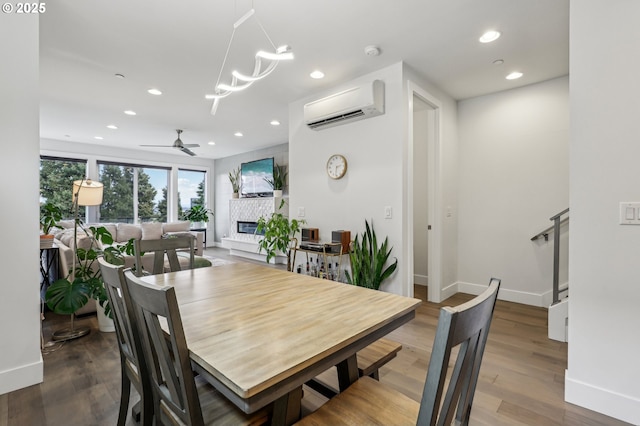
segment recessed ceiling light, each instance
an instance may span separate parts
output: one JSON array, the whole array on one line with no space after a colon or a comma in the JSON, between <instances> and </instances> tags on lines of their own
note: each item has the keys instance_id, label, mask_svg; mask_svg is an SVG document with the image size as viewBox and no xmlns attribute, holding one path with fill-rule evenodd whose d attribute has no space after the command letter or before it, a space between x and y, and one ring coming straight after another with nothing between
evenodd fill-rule
<instances>
[{"instance_id":1,"label":"recessed ceiling light","mask_svg":"<svg viewBox=\"0 0 640 426\"><path fill-rule=\"evenodd\" d=\"M152 88L148 90L148 93L154 95L162 95L162 92L159 90L155 88Z\"/></svg>"},{"instance_id":2,"label":"recessed ceiling light","mask_svg":"<svg viewBox=\"0 0 640 426\"><path fill-rule=\"evenodd\" d=\"M496 59L498 60L494 60L493 63L495 65L500 65L504 64L504 60L502 59Z\"/></svg>"},{"instance_id":3,"label":"recessed ceiling light","mask_svg":"<svg viewBox=\"0 0 640 426\"><path fill-rule=\"evenodd\" d=\"M368 56L378 56L380 53L380 49L376 46L370 45L372 46L366 46L364 49L365 54Z\"/></svg>"},{"instance_id":4,"label":"recessed ceiling light","mask_svg":"<svg viewBox=\"0 0 640 426\"><path fill-rule=\"evenodd\" d=\"M215 142L214 141L210 141L209 140L208 145L215 145Z\"/></svg>"},{"instance_id":5,"label":"recessed ceiling light","mask_svg":"<svg viewBox=\"0 0 640 426\"><path fill-rule=\"evenodd\" d=\"M136 114L136 112L131 110L125 110L124 113L131 116L135 116Z\"/></svg>"},{"instance_id":6,"label":"recessed ceiling light","mask_svg":"<svg viewBox=\"0 0 640 426\"><path fill-rule=\"evenodd\" d=\"M117 73L116 72L115 77L120 79L124 79L126 77L123 74Z\"/></svg>"},{"instance_id":7,"label":"recessed ceiling light","mask_svg":"<svg viewBox=\"0 0 640 426\"><path fill-rule=\"evenodd\" d=\"M509 80L514 80L522 77L523 75L523 73L518 71L515 71L504 77Z\"/></svg>"},{"instance_id":8,"label":"recessed ceiling light","mask_svg":"<svg viewBox=\"0 0 640 426\"><path fill-rule=\"evenodd\" d=\"M94 139L99 140L103 140L104 138L100 136L94 136Z\"/></svg>"},{"instance_id":9,"label":"recessed ceiling light","mask_svg":"<svg viewBox=\"0 0 640 426\"><path fill-rule=\"evenodd\" d=\"M325 74L322 71L316 70L310 73L310 77L314 79L320 79L324 78Z\"/></svg>"},{"instance_id":10,"label":"recessed ceiling light","mask_svg":"<svg viewBox=\"0 0 640 426\"><path fill-rule=\"evenodd\" d=\"M117 130L119 128L116 125L110 124L111 125L107 125L106 127L113 130Z\"/></svg>"},{"instance_id":11,"label":"recessed ceiling light","mask_svg":"<svg viewBox=\"0 0 640 426\"><path fill-rule=\"evenodd\" d=\"M478 39L482 43L487 43L492 42L496 40L500 37L501 33L495 30L491 30L486 32Z\"/></svg>"},{"instance_id":12,"label":"recessed ceiling light","mask_svg":"<svg viewBox=\"0 0 640 426\"><path fill-rule=\"evenodd\" d=\"M273 126L279 126L281 123L277 120L273 120L269 123Z\"/></svg>"},{"instance_id":13,"label":"recessed ceiling light","mask_svg":"<svg viewBox=\"0 0 640 426\"><path fill-rule=\"evenodd\" d=\"M205 99L209 100L214 99L216 95L214 94L205 94Z\"/></svg>"},{"instance_id":14,"label":"recessed ceiling light","mask_svg":"<svg viewBox=\"0 0 640 426\"><path fill-rule=\"evenodd\" d=\"M236 132L235 131L234 136L238 137L242 137L243 135L244 134L240 132Z\"/></svg>"},{"instance_id":15,"label":"recessed ceiling light","mask_svg":"<svg viewBox=\"0 0 640 426\"><path fill-rule=\"evenodd\" d=\"M68 134L63 135L68 138L72 137Z\"/></svg>"}]
</instances>

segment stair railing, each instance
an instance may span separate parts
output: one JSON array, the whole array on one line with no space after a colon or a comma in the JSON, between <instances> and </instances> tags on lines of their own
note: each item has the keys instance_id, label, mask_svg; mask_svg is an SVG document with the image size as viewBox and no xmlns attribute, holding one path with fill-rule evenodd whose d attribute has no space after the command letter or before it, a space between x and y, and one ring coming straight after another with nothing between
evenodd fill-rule
<instances>
[{"instance_id":1,"label":"stair railing","mask_svg":"<svg viewBox=\"0 0 640 426\"><path fill-rule=\"evenodd\" d=\"M532 237L531 240L534 241L542 237L544 237L547 242L550 231L554 233L554 249L553 272L553 295L552 306L560 301L559 296L560 292L559 287L559 268L560 246L560 229L561 225L569 221L569 217L562 219L562 216L569 212L569 207L561 212L551 217L549 220L553 221L553 225L550 227ZM562 290L563 291L567 291L568 287Z\"/></svg>"}]
</instances>

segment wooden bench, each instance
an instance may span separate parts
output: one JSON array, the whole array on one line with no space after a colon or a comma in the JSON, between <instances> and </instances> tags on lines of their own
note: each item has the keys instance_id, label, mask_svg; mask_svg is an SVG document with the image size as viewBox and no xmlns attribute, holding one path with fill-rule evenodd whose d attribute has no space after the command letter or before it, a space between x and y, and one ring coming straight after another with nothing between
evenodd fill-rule
<instances>
[{"instance_id":1,"label":"wooden bench","mask_svg":"<svg viewBox=\"0 0 640 426\"><path fill-rule=\"evenodd\" d=\"M367 376L379 381L379 369L388 362L397 356L397 354L402 348L402 344L393 341L385 338L381 338L356 353L358 370L360 377ZM339 394L334 388L315 378L305 384L329 399Z\"/></svg>"}]
</instances>

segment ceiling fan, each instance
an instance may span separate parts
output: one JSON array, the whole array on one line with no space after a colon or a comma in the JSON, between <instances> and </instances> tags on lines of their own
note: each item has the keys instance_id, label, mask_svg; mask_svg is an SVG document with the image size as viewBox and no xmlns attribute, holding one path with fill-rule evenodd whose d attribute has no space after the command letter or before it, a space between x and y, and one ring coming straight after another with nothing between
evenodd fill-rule
<instances>
[{"instance_id":1,"label":"ceiling fan","mask_svg":"<svg viewBox=\"0 0 640 426\"><path fill-rule=\"evenodd\" d=\"M182 129L176 129L177 135L178 133L178 138L174 141L173 145L139 145L146 147L172 147L178 149L187 154L192 156L196 156L196 154L188 148L195 148L201 146L198 144L184 144L180 138L180 134L182 133Z\"/></svg>"}]
</instances>

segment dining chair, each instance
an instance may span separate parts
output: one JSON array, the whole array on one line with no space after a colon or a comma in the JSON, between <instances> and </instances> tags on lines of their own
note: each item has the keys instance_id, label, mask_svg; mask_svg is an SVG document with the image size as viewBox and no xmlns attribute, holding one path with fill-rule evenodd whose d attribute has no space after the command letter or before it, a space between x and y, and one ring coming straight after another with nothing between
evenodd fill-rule
<instances>
[{"instance_id":1,"label":"dining chair","mask_svg":"<svg viewBox=\"0 0 640 426\"><path fill-rule=\"evenodd\" d=\"M164 425L199 425L210 424L233 425L256 425L269 423L270 417L269 412L266 408L249 415L244 413L200 376L194 376L175 292L174 286L161 287L145 283L130 271L125 271L124 276L136 315L136 325L141 337L137 343L148 368L153 397L153 405L156 423ZM160 323L166 323L166 333Z\"/></svg>"},{"instance_id":2,"label":"dining chair","mask_svg":"<svg viewBox=\"0 0 640 426\"><path fill-rule=\"evenodd\" d=\"M123 273L124 267L110 264L101 257L98 260L101 273L114 321L121 362L121 390L120 407L117 426L125 426L132 384L140 395L140 403L132 409L134 419L144 426L152 424L152 395L148 381L143 378L146 373L146 368L141 353L138 353L133 342L136 338L137 332L131 321L133 311L129 309L131 305L126 285L122 285L125 281Z\"/></svg>"},{"instance_id":3,"label":"dining chair","mask_svg":"<svg viewBox=\"0 0 640 426\"><path fill-rule=\"evenodd\" d=\"M189 236L180 236L160 239L148 240L134 240L135 266L136 275L141 276L145 274L160 274L166 272L165 267L165 255L168 262L169 272L179 271L183 269L179 261L178 250L188 250L189 256L188 269L193 269L195 260L194 249L194 238ZM153 252L153 265L151 271L144 271L143 264L143 254Z\"/></svg>"},{"instance_id":4,"label":"dining chair","mask_svg":"<svg viewBox=\"0 0 640 426\"><path fill-rule=\"evenodd\" d=\"M455 418L456 425L468 425L475 390L481 363L501 280L492 278L488 288L483 293L471 300L456 307L441 307L438 323L421 402L419 403L399 392L369 377L363 377L315 411L296 424L304 426L313 425L386 425L391 424L450 425ZM457 357L442 401L449 363L453 348L457 348Z\"/></svg>"}]
</instances>

